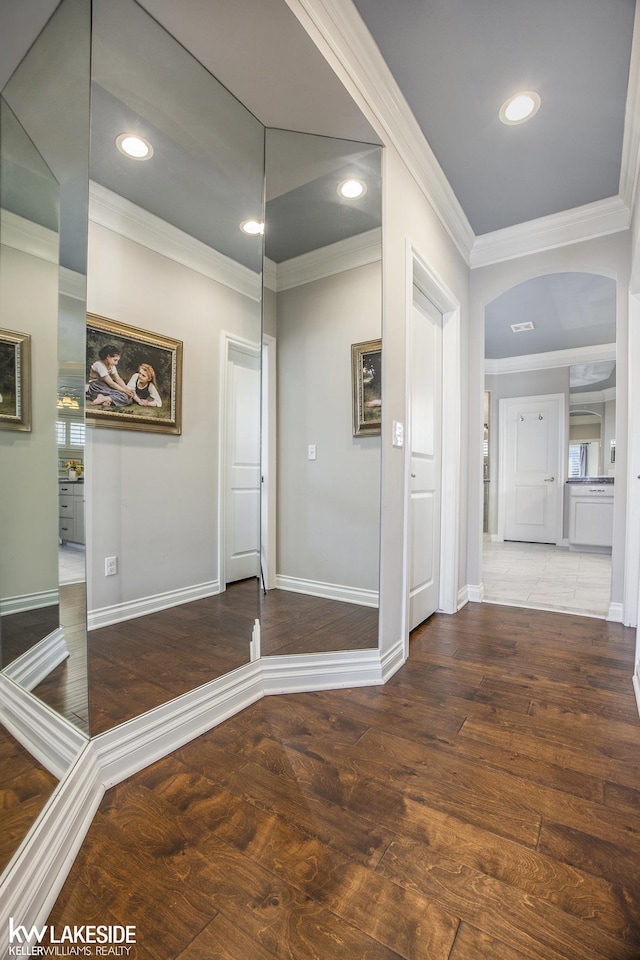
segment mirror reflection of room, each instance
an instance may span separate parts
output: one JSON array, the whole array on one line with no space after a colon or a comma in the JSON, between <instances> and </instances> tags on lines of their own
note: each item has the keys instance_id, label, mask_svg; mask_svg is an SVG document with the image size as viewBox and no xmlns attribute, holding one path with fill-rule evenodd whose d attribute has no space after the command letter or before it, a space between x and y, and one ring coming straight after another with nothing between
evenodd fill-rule
<instances>
[{"instance_id":1,"label":"mirror reflection of room","mask_svg":"<svg viewBox=\"0 0 640 960\"><path fill-rule=\"evenodd\" d=\"M380 482L380 431L354 428L354 375L354 365L363 363L357 345L378 342L381 335L381 192L380 147L278 130L268 130L266 153L266 211L265 250L269 269L266 278L264 324L267 364L270 355L275 389L266 394L263 434L267 439L264 501L263 514L263 569L266 591L261 600L261 647L263 655L317 652L377 647L379 556ZM368 412L380 414L375 399L364 399ZM364 380L376 376L372 366L363 374ZM268 467L276 462L277 448L277 479Z\"/></svg>"},{"instance_id":2,"label":"mirror reflection of room","mask_svg":"<svg viewBox=\"0 0 640 960\"><path fill-rule=\"evenodd\" d=\"M539 276L509 289L487 305L485 316L485 387L491 397L484 421L491 424L485 463L485 528L483 550L483 585L487 601L523 605L607 618L610 608L614 501L616 409L615 392L616 285L613 279L595 274L565 273ZM533 457L533 443L547 433L547 424L555 437L564 437L562 451L556 442L551 453ZM550 526L538 534L536 527L537 513L551 518ZM527 497L527 516L516 517L514 503L524 504ZM525 472L518 476L511 467L518 460ZM514 419L523 422L520 434L513 425ZM551 426L550 412L558 421Z\"/></svg>"}]
</instances>

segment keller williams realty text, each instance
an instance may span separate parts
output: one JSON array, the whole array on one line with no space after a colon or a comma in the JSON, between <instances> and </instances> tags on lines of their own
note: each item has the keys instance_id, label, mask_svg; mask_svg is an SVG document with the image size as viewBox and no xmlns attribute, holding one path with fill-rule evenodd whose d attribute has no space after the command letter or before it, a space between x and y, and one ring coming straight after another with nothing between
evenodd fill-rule
<instances>
[{"instance_id":1,"label":"keller williams realty text","mask_svg":"<svg viewBox=\"0 0 640 960\"><path fill-rule=\"evenodd\" d=\"M67 925L59 929L54 926L32 927L28 929L23 925L16 925L14 919L9 917L9 956L35 955L46 956L128 956L131 949L130 945L136 943L136 927L116 925ZM48 936L48 942L46 946L41 942ZM28 952L22 952L22 947L28 947Z\"/></svg>"}]
</instances>

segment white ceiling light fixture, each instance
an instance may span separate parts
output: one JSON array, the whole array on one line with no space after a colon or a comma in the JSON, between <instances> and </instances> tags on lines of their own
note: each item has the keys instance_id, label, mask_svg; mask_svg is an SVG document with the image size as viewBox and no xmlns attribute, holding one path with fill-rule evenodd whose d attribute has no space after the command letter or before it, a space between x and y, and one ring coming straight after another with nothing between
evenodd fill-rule
<instances>
[{"instance_id":1,"label":"white ceiling light fixture","mask_svg":"<svg viewBox=\"0 0 640 960\"><path fill-rule=\"evenodd\" d=\"M340 196L346 199L358 199L365 195L367 187L365 182L356 178L350 178L340 182L337 187L337 191Z\"/></svg>"},{"instance_id":2,"label":"white ceiling light fixture","mask_svg":"<svg viewBox=\"0 0 640 960\"><path fill-rule=\"evenodd\" d=\"M147 160L151 158L154 152L151 143L145 139L137 135L126 133L122 133L116 139L116 145L119 151L130 159L139 160Z\"/></svg>"},{"instance_id":3,"label":"white ceiling light fixture","mask_svg":"<svg viewBox=\"0 0 640 960\"><path fill-rule=\"evenodd\" d=\"M541 99L538 93L534 91L523 91L507 99L500 108L499 113L499 117L502 122L507 125L516 125L524 122L532 118L539 110L541 103Z\"/></svg>"},{"instance_id":4,"label":"white ceiling light fixture","mask_svg":"<svg viewBox=\"0 0 640 960\"><path fill-rule=\"evenodd\" d=\"M256 236L264 234L264 222L253 219L248 219L243 221L240 225L242 231L251 236Z\"/></svg>"}]
</instances>

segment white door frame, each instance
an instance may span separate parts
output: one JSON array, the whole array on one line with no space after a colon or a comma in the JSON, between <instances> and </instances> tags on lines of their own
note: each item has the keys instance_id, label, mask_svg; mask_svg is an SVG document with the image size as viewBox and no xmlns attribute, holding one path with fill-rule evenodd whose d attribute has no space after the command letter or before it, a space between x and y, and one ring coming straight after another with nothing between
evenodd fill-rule
<instances>
[{"instance_id":1,"label":"white door frame","mask_svg":"<svg viewBox=\"0 0 640 960\"><path fill-rule=\"evenodd\" d=\"M223 329L220 335L220 351L219 404L220 416L219 420L218 471L218 568L219 593L226 591L226 527L227 491L226 486L227 466L228 365L230 350L233 348L250 356L260 358L261 345Z\"/></svg>"},{"instance_id":2,"label":"white door frame","mask_svg":"<svg viewBox=\"0 0 640 960\"><path fill-rule=\"evenodd\" d=\"M261 498L260 553L265 589L271 589L276 586L276 538L277 502L277 434L276 337L263 333L262 372L261 459L261 477L262 483Z\"/></svg>"},{"instance_id":3,"label":"white door frame","mask_svg":"<svg viewBox=\"0 0 640 960\"><path fill-rule=\"evenodd\" d=\"M466 596L459 596L458 586L461 466L461 313L459 301L416 249L407 239L405 255L405 369L407 373L405 388L405 420L407 435L404 440L405 451L404 506L404 551L403 574L404 602L403 613L403 633L406 658L409 653L409 603L411 562L410 515L411 445L410 429L411 419L411 385L409 381L409 354L414 281L443 315L442 338L442 465L439 611L453 615L467 600Z\"/></svg>"},{"instance_id":4,"label":"white door frame","mask_svg":"<svg viewBox=\"0 0 640 960\"><path fill-rule=\"evenodd\" d=\"M497 493L498 513L498 529L497 538L500 543L504 540L505 518L505 497L507 464L504 454L504 444L507 426L507 403L515 401L528 402L555 402L558 408L558 442L557 459L558 467L555 486L556 494L556 512L555 539L556 545L562 545L564 508L563 496L567 471L567 465L564 451L568 449L566 434L567 408L567 396L563 394L542 395L502 398L499 401L498 467L498 489Z\"/></svg>"}]
</instances>

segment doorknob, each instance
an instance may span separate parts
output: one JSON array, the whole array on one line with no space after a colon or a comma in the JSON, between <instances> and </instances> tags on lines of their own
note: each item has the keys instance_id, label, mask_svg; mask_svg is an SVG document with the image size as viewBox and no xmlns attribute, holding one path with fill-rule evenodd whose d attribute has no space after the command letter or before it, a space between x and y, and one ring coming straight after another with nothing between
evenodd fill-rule
<instances>
[{"instance_id":1,"label":"doorknob","mask_svg":"<svg viewBox=\"0 0 640 960\"><path fill-rule=\"evenodd\" d=\"M545 478L544 482L552 482L556 479L553 477L549 477L551 478Z\"/></svg>"}]
</instances>

